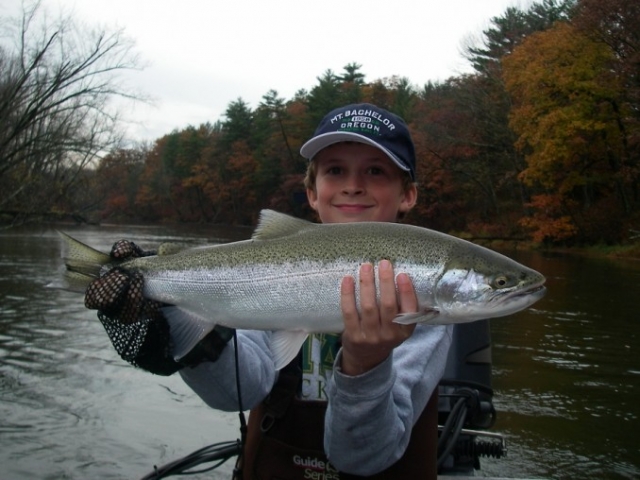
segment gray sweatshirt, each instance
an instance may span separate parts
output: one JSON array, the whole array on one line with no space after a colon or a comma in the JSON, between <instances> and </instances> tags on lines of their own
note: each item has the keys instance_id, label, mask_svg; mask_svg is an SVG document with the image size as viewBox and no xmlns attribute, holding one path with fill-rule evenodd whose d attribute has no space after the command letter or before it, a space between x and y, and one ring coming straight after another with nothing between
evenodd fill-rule
<instances>
[{"instance_id":1,"label":"gray sweatshirt","mask_svg":"<svg viewBox=\"0 0 640 480\"><path fill-rule=\"evenodd\" d=\"M340 372L340 351L335 361L334 371L320 372L326 376L326 385L320 389L328 402L325 420L324 450L333 465L340 470L362 476L372 475L389 467L403 455L407 447L412 429L443 374L452 335L452 326L434 326L418 325L411 337L398 347L386 361L364 374L357 376L347 376ZM268 395L278 376L269 347L270 333L261 331L238 331L239 363L243 409L253 408ZM180 373L185 382L212 408L228 411L238 410L233 342L230 342L216 363L206 362L194 368L184 368Z\"/></svg>"}]
</instances>

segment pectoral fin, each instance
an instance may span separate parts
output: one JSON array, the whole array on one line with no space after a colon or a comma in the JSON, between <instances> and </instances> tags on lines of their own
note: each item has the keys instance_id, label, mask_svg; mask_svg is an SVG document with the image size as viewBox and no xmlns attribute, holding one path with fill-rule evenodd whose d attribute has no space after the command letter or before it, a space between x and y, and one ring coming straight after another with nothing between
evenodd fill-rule
<instances>
[{"instance_id":1,"label":"pectoral fin","mask_svg":"<svg viewBox=\"0 0 640 480\"><path fill-rule=\"evenodd\" d=\"M173 355L175 360L178 360L188 353L203 338L216 326L210 319L206 319L197 314L179 307L173 306L162 308L163 314L169 323L171 338L173 342Z\"/></svg>"},{"instance_id":2,"label":"pectoral fin","mask_svg":"<svg viewBox=\"0 0 640 480\"><path fill-rule=\"evenodd\" d=\"M300 350L308 335L308 332L298 331L275 331L272 335L270 345L271 350L274 357L275 366L277 370L280 370L293 360Z\"/></svg>"},{"instance_id":3,"label":"pectoral fin","mask_svg":"<svg viewBox=\"0 0 640 480\"><path fill-rule=\"evenodd\" d=\"M423 307L418 312L408 313L404 313L397 316L393 321L398 324L404 325L417 324L437 324L437 321L440 315L439 309L432 307Z\"/></svg>"}]
</instances>

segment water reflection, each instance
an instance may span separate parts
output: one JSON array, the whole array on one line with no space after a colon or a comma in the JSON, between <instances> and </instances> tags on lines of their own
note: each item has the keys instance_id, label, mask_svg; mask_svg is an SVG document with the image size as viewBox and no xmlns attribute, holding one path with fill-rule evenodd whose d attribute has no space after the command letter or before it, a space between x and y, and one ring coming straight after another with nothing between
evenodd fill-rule
<instances>
[{"instance_id":1,"label":"water reflection","mask_svg":"<svg viewBox=\"0 0 640 480\"><path fill-rule=\"evenodd\" d=\"M640 348L633 295L640 283L640 264L567 256L526 254L521 260L533 264L548 276L548 296L532 309L505 320L493 322L495 403L499 413L496 429L507 432L511 440L511 454L499 468L527 475L554 478L638 478L640 474L640 450L634 429L640 412L637 402L640 392L636 372L640 365L637 353ZM497 469L496 462L488 462L487 470Z\"/></svg>"},{"instance_id":2,"label":"water reflection","mask_svg":"<svg viewBox=\"0 0 640 480\"><path fill-rule=\"evenodd\" d=\"M116 355L94 313L84 309L78 295L42 287L56 278L61 265L56 231L44 228L9 231L0 233L0 458L4 478L22 480L37 478L139 478L157 466L181 457L205 445L238 437L237 414L224 414L209 409L176 377L156 377L128 366ZM507 434L508 457L497 460L483 460L479 475L508 477L629 479L640 477L640 452L635 431L640 413L640 345L635 296L640 284L640 263L618 262L562 255L505 252L548 276L548 295L533 308L514 316L492 321L495 404L499 414L494 430ZM128 238L148 248L164 241L208 242L245 238L250 230L207 229L185 232L174 228L111 227L69 229L72 236L107 251L115 239ZM200 478L229 478L230 465L212 474L204 474Z\"/></svg>"},{"instance_id":3,"label":"water reflection","mask_svg":"<svg viewBox=\"0 0 640 480\"><path fill-rule=\"evenodd\" d=\"M237 438L236 416L216 414L201 403L177 377L156 377L134 369L118 358L94 314L83 307L81 297L72 293L43 288L58 277L60 265L58 236L53 230L31 231L6 231L0 238L0 264L3 274L0 281L0 461L3 466L2 478L12 479L55 478L138 478L152 470L154 464L166 463L212 442L220 435L226 440ZM95 228L75 232L84 240L107 251L114 238L131 238L142 245L156 245L159 241L175 241L178 235L150 233L150 229L114 229L105 233ZM186 236L186 241L196 241L195 237ZM229 478L221 472L217 478ZM207 236L199 241L210 241Z\"/></svg>"}]
</instances>

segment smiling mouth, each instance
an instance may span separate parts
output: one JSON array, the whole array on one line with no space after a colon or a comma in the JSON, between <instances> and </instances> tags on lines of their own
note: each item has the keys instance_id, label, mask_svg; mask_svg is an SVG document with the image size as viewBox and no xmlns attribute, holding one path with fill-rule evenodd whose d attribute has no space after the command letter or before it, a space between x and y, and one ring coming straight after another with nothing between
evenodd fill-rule
<instances>
[{"instance_id":1,"label":"smiling mouth","mask_svg":"<svg viewBox=\"0 0 640 480\"><path fill-rule=\"evenodd\" d=\"M341 205L336 205L337 208L347 210L362 210L370 208L370 206L366 205L356 204L358 205L344 204L339 204Z\"/></svg>"}]
</instances>

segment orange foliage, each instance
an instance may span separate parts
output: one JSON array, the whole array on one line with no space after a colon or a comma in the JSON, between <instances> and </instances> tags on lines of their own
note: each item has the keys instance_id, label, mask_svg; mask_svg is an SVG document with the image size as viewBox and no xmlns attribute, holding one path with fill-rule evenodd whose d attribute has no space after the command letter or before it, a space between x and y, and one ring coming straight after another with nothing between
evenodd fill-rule
<instances>
[{"instance_id":1,"label":"orange foliage","mask_svg":"<svg viewBox=\"0 0 640 480\"><path fill-rule=\"evenodd\" d=\"M532 230L532 237L534 241L542 243L547 242L560 242L572 239L576 235L578 231L571 217L567 211L567 202L560 195L554 194L541 194L533 197L531 201L527 206L535 210L535 213L530 217L525 217L519 223L526 228Z\"/></svg>"},{"instance_id":2,"label":"orange foliage","mask_svg":"<svg viewBox=\"0 0 640 480\"><path fill-rule=\"evenodd\" d=\"M97 169L94 180L95 188L94 195L105 198L104 207L101 213L101 218L124 218L131 217L134 210L134 202L137 190L139 177L144 165L145 157L142 151L120 149L113 152L103 158Z\"/></svg>"}]
</instances>

